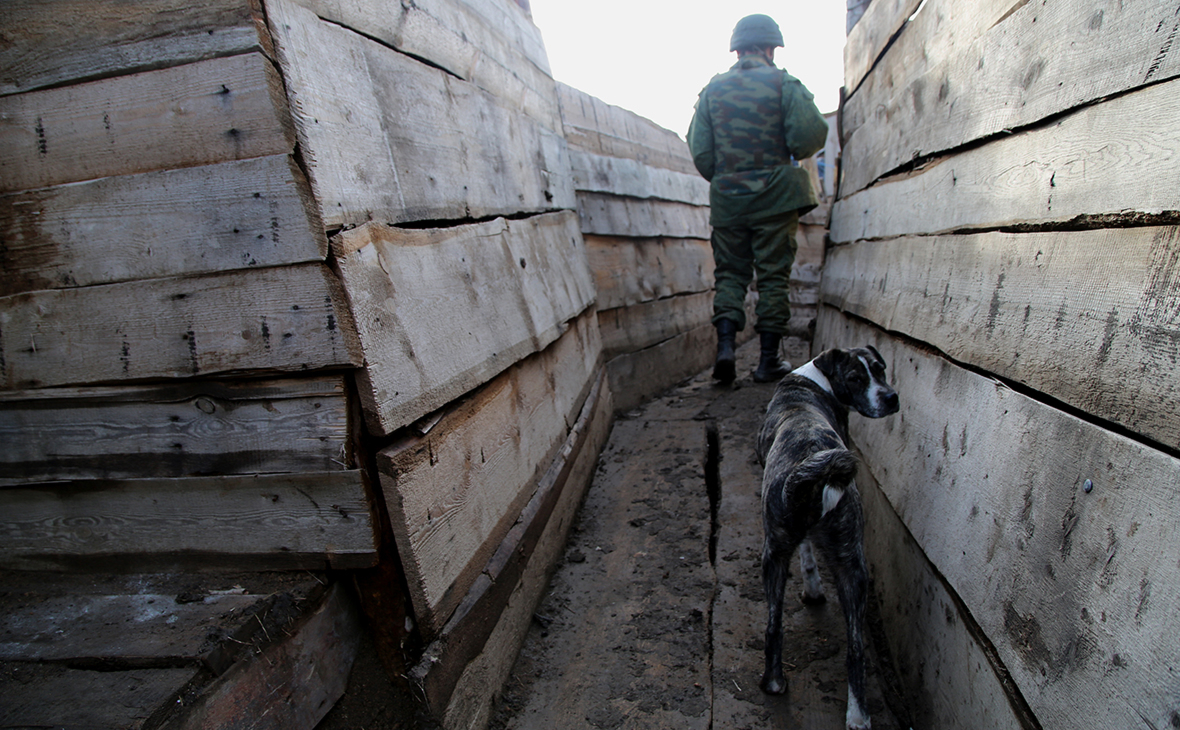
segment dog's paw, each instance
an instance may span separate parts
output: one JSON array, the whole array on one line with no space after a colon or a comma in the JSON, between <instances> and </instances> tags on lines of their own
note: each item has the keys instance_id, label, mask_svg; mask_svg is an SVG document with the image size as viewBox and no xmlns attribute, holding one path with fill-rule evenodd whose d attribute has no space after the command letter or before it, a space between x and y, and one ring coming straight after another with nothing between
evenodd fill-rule
<instances>
[{"instance_id":1,"label":"dog's paw","mask_svg":"<svg viewBox=\"0 0 1180 730\"><path fill-rule=\"evenodd\" d=\"M780 675L776 677L764 675L761 682L761 688L765 693L773 695L780 695L785 693L787 689L787 683L784 677Z\"/></svg>"},{"instance_id":2,"label":"dog's paw","mask_svg":"<svg viewBox=\"0 0 1180 730\"><path fill-rule=\"evenodd\" d=\"M805 605L814 606L825 604L827 600L826 595L821 591L817 593L813 594L806 590L800 592L800 599Z\"/></svg>"},{"instance_id":3,"label":"dog's paw","mask_svg":"<svg viewBox=\"0 0 1180 730\"><path fill-rule=\"evenodd\" d=\"M850 722L846 724L846 730L871 730L871 720L866 718L862 723L852 723Z\"/></svg>"}]
</instances>

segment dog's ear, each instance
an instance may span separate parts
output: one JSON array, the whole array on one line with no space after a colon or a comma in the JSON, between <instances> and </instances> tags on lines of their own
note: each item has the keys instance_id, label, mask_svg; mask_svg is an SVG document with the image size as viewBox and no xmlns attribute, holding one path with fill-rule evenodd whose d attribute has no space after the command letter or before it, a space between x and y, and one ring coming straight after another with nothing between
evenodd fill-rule
<instances>
[{"instance_id":1,"label":"dog's ear","mask_svg":"<svg viewBox=\"0 0 1180 730\"><path fill-rule=\"evenodd\" d=\"M833 376L836 370L836 364L841 352L836 349L830 349L823 352L812 361L816 368L826 376Z\"/></svg>"},{"instance_id":2,"label":"dog's ear","mask_svg":"<svg viewBox=\"0 0 1180 730\"><path fill-rule=\"evenodd\" d=\"M875 357L883 366L887 364L884 359L878 351L871 345L866 345L866 347Z\"/></svg>"}]
</instances>

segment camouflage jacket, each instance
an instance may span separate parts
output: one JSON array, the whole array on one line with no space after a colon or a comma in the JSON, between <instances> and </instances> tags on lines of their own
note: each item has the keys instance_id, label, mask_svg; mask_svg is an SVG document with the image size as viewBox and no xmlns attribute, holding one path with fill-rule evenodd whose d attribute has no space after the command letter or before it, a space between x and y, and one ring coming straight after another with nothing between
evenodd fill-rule
<instances>
[{"instance_id":1,"label":"camouflage jacket","mask_svg":"<svg viewBox=\"0 0 1180 730\"><path fill-rule=\"evenodd\" d=\"M814 103L812 94L799 81L759 56L746 56L725 73L715 76L699 95L687 140L696 168L710 183L711 223L715 226L738 225L797 210L801 215L817 206L817 199L807 172L795 164L795 160L807 158L824 146L828 126Z\"/></svg>"}]
</instances>

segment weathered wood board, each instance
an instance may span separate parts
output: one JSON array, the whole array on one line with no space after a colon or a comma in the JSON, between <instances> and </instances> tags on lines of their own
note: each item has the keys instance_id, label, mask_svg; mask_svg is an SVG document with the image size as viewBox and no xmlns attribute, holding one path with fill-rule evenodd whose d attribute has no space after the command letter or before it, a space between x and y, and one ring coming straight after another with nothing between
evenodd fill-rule
<instances>
[{"instance_id":1,"label":"weathered wood board","mask_svg":"<svg viewBox=\"0 0 1180 730\"><path fill-rule=\"evenodd\" d=\"M47 389L0 394L0 485L57 480L152 478L333 470L353 467L346 384L341 376L261 381L220 381L112 388Z\"/></svg>"},{"instance_id":2,"label":"weathered wood board","mask_svg":"<svg viewBox=\"0 0 1180 730\"><path fill-rule=\"evenodd\" d=\"M602 311L681 294L710 291L714 284L714 263L709 242L701 239L655 238L641 239L586 235L585 242L589 266L594 275L597 292L597 308Z\"/></svg>"},{"instance_id":3,"label":"weathered wood board","mask_svg":"<svg viewBox=\"0 0 1180 730\"><path fill-rule=\"evenodd\" d=\"M306 180L291 157L279 155L212 165L113 177L0 196L0 296L39 289L79 286L321 260L327 255L327 242Z\"/></svg>"},{"instance_id":4,"label":"weathered wood board","mask_svg":"<svg viewBox=\"0 0 1180 730\"><path fill-rule=\"evenodd\" d=\"M97 480L0 489L3 518L0 540L0 567L23 570L52 570L106 562L128 571L139 566L148 571L164 565L206 568L232 566L252 569L345 568L369 567L377 560L374 531L360 471L342 471L317 473L151 480Z\"/></svg>"},{"instance_id":5,"label":"weathered wood board","mask_svg":"<svg viewBox=\"0 0 1180 730\"><path fill-rule=\"evenodd\" d=\"M1176 271L1180 229L1150 227L1069 232L905 238L833 248L823 275L823 301L891 330L929 344L957 360L1031 387L1083 411L1118 424L1174 449L1180 448L1180 373L1177 369L1180 347L1175 335L1180 329L1180 272Z\"/></svg>"},{"instance_id":6,"label":"weathered wood board","mask_svg":"<svg viewBox=\"0 0 1180 730\"><path fill-rule=\"evenodd\" d=\"M923 43L891 48L886 58L889 68L873 73L881 81L874 89L868 84L846 104L843 190L847 193L860 190L880 176L912 160L1032 124L1095 101L1180 75L1180 53L1170 52L1180 24L1175 3L1072 2L1030 3L1018 8L973 42L969 20L988 22L1005 11L1006 2L990 2L977 9L975 4L945 3L953 8L970 8L969 12L950 13L944 26L955 29L961 38L940 41L955 46L943 55L928 47L949 35L940 28L914 28ZM944 18L928 6L918 17ZM917 62L945 55L943 63ZM1105 139L1105 130L1096 130L1097 139Z\"/></svg>"},{"instance_id":7,"label":"weathered wood board","mask_svg":"<svg viewBox=\"0 0 1180 730\"><path fill-rule=\"evenodd\" d=\"M1076 727L1081 717L1095 727L1167 726L1177 712L1174 676L1180 665L1175 597L1180 592L1179 553L1174 536L1180 528L1180 460L1029 398L824 307L816 346L876 345L889 365L890 378L901 395L902 412L879 423L853 416L851 433L908 530L987 636L1044 729Z\"/></svg>"},{"instance_id":8,"label":"weathered wood board","mask_svg":"<svg viewBox=\"0 0 1180 730\"><path fill-rule=\"evenodd\" d=\"M505 101L480 88L337 25L330 24L289 0L270 0L267 7L302 152L327 228L373 221L390 223L427 220L459 220L575 207L565 139Z\"/></svg>"},{"instance_id":9,"label":"weathered wood board","mask_svg":"<svg viewBox=\"0 0 1180 730\"><path fill-rule=\"evenodd\" d=\"M5 701L0 704L0 721L8 728L37 727L80 728L141 728L153 712L179 692L199 671L194 667L163 669L134 669L123 671L104 671L82 670L50 665L6 665L0 673L0 689Z\"/></svg>"},{"instance_id":10,"label":"weathered wood board","mask_svg":"<svg viewBox=\"0 0 1180 730\"><path fill-rule=\"evenodd\" d=\"M1126 217L1180 210L1180 188L1174 184L1180 152L1180 80L1155 85L1078 111L1048 125L974 148L897 180L874 186L835 203L830 236L836 242L910 234L1067 221L1089 217Z\"/></svg>"},{"instance_id":11,"label":"weathered wood board","mask_svg":"<svg viewBox=\"0 0 1180 730\"><path fill-rule=\"evenodd\" d=\"M844 87L849 94L853 94L894 36L900 31L920 4L920 0L878 0L870 3L857 23L848 34L843 53L844 65Z\"/></svg>"},{"instance_id":12,"label":"weathered wood board","mask_svg":"<svg viewBox=\"0 0 1180 730\"><path fill-rule=\"evenodd\" d=\"M605 156L574 149L570 153L575 190L646 199L655 199L686 203L699 206L709 206L709 182L695 172L690 174L647 165L636 160Z\"/></svg>"},{"instance_id":13,"label":"weathered wood board","mask_svg":"<svg viewBox=\"0 0 1180 730\"><path fill-rule=\"evenodd\" d=\"M27 293L0 298L3 323L0 332L0 389L21 389L156 377L186 377L231 371L299 371L362 363L355 329L338 280L324 264L304 264L295 266Z\"/></svg>"},{"instance_id":14,"label":"weathered wood board","mask_svg":"<svg viewBox=\"0 0 1180 730\"><path fill-rule=\"evenodd\" d=\"M598 322L601 335L604 357L611 358L617 355L649 347L669 339L683 332L711 323L713 292L701 292L664 298L627 307L598 312Z\"/></svg>"},{"instance_id":15,"label":"weathered wood board","mask_svg":"<svg viewBox=\"0 0 1180 730\"><path fill-rule=\"evenodd\" d=\"M640 199L596 193L578 193L577 198L577 208L583 234L648 238L652 237L695 238L708 240L711 234L708 206L699 206L676 202Z\"/></svg>"},{"instance_id":16,"label":"weathered wood board","mask_svg":"<svg viewBox=\"0 0 1180 730\"><path fill-rule=\"evenodd\" d=\"M425 436L406 438L377 454L380 477L420 628L431 635L439 630L470 588L534 491L539 478L564 440L587 393L600 358L601 347L593 311L588 311L575 321L568 332L546 350L521 362L457 405Z\"/></svg>"},{"instance_id":17,"label":"weathered wood board","mask_svg":"<svg viewBox=\"0 0 1180 730\"><path fill-rule=\"evenodd\" d=\"M517 108L555 132L562 132L555 85L549 70L547 55L538 28L512 3L495 0L434 0L394 5L378 0L295 0L323 18L338 23L408 54L434 64L504 100L510 107Z\"/></svg>"},{"instance_id":18,"label":"weathered wood board","mask_svg":"<svg viewBox=\"0 0 1180 730\"><path fill-rule=\"evenodd\" d=\"M673 131L665 129L630 111L606 103L581 91L559 82L557 88L566 137L572 149L579 149L592 154L634 160L648 166L689 174L697 174L686 143Z\"/></svg>"},{"instance_id":19,"label":"weathered wood board","mask_svg":"<svg viewBox=\"0 0 1180 730\"><path fill-rule=\"evenodd\" d=\"M5 27L5 45L0 50L0 96L49 86L196 62L215 57L268 50L268 38L257 0L213 0L197 3L169 0L97 3L80 0L6 0L0 8L0 26Z\"/></svg>"},{"instance_id":20,"label":"weathered wood board","mask_svg":"<svg viewBox=\"0 0 1180 730\"><path fill-rule=\"evenodd\" d=\"M280 76L263 54L252 53L62 87L0 97L0 192L9 192L111 176L207 164L290 152L294 142Z\"/></svg>"},{"instance_id":21,"label":"weathered wood board","mask_svg":"<svg viewBox=\"0 0 1180 730\"><path fill-rule=\"evenodd\" d=\"M545 348L562 334L568 322L594 301L594 286L574 213L567 211L519 220L498 219L485 223L433 230L401 229L372 223L339 234L332 241L360 334L366 365L360 379L362 401L371 432L385 435L444 405L481 384L525 356Z\"/></svg>"}]
</instances>

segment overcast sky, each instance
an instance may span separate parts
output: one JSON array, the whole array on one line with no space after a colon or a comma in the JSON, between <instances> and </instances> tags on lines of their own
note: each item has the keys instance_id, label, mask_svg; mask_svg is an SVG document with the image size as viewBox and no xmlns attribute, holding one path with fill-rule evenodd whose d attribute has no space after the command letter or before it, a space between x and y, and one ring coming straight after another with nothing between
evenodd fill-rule
<instances>
[{"instance_id":1,"label":"overcast sky","mask_svg":"<svg viewBox=\"0 0 1180 730\"><path fill-rule=\"evenodd\" d=\"M554 77L561 82L650 119L684 137L698 92L714 74L727 70L736 60L736 54L728 51L730 36L738 19L752 13L768 14L780 24L786 45L776 52L776 64L803 81L813 94L822 113L836 111L841 86L846 0L814 0L790 2L755 0L601 0L530 0L533 18L542 33Z\"/></svg>"}]
</instances>

